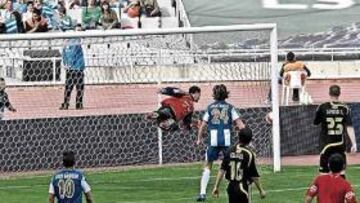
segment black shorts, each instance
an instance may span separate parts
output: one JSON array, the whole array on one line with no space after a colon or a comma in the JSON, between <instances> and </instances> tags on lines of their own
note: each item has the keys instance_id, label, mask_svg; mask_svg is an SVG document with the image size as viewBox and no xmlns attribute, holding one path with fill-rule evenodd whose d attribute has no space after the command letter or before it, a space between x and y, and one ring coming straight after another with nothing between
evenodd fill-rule
<instances>
[{"instance_id":1,"label":"black shorts","mask_svg":"<svg viewBox=\"0 0 360 203\"><path fill-rule=\"evenodd\" d=\"M343 144L339 145L332 146L332 144L327 144L323 149L320 155L320 165L319 172L322 173L329 173L330 171L329 167L328 166L328 160L330 157L332 155L337 153L343 156L345 164L346 166L346 159L345 148Z\"/></svg>"},{"instance_id":2,"label":"black shorts","mask_svg":"<svg viewBox=\"0 0 360 203\"><path fill-rule=\"evenodd\" d=\"M158 124L159 123L166 120L171 119L177 120L175 119L175 115L171 108L167 106L162 106L156 111L159 115L157 119Z\"/></svg>"},{"instance_id":3,"label":"black shorts","mask_svg":"<svg viewBox=\"0 0 360 203\"><path fill-rule=\"evenodd\" d=\"M229 199L229 203L248 203L249 201L249 196L248 187L250 187L246 184L233 182L230 182L227 188L227 191Z\"/></svg>"},{"instance_id":4,"label":"black shorts","mask_svg":"<svg viewBox=\"0 0 360 203\"><path fill-rule=\"evenodd\" d=\"M170 107L166 106L161 106L156 112L158 113L157 122L157 123L162 130L167 131L175 131L179 129L178 124L177 124L175 115L173 111ZM160 127L160 123L167 121L168 121L172 124L170 124L166 125L162 127ZM174 121L170 121L171 119Z\"/></svg>"}]
</instances>

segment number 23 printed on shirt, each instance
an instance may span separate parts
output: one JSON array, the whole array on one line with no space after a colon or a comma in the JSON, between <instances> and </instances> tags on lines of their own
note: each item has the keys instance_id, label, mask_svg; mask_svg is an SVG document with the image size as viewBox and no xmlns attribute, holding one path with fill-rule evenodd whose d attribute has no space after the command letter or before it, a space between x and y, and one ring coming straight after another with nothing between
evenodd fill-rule
<instances>
[{"instance_id":1,"label":"number 23 printed on shirt","mask_svg":"<svg viewBox=\"0 0 360 203\"><path fill-rule=\"evenodd\" d=\"M215 108L211 110L212 120L211 119L212 124L218 124L216 125L220 124L220 123L222 120L224 124L228 124L229 120L228 112L228 108L222 108L221 111L217 108Z\"/></svg>"}]
</instances>

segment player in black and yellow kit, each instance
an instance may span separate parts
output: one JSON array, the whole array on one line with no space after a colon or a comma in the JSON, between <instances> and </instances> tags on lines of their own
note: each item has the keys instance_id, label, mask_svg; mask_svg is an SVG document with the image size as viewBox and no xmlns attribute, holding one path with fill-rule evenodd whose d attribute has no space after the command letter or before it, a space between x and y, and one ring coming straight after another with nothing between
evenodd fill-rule
<instances>
[{"instance_id":1,"label":"player in black and yellow kit","mask_svg":"<svg viewBox=\"0 0 360 203\"><path fill-rule=\"evenodd\" d=\"M239 130L239 143L232 147L230 149L226 154L222 163L219 171L217 177L212 194L216 199L219 195L219 186L222 179L225 173L225 177L229 182L227 189L227 191L229 198L229 203L248 203L250 198L249 195L249 187L252 182L254 182L259 191L261 198L265 198L266 193L262 187L259 179L259 175L256 167L255 160L255 154L246 146L251 142L252 138L252 131L247 127Z\"/></svg>"},{"instance_id":2,"label":"player in black and yellow kit","mask_svg":"<svg viewBox=\"0 0 360 203\"><path fill-rule=\"evenodd\" d=\"M326 102L322 104L317 108L316 115L314 120L314 124L317 125L321 124L321 132L320 145L321 149L320 158L320 164L319 173L329 173L328 160L331 155L337 153L341 154L346 162L346 157L345 153L346 149L345 137L346 133L347 133L351 141L351 152L356 152L357 148L356 143L354 129L352 125L350 114L350 108L345 104L339 101L339 97L341 93L341 88L337 85L332 85L329 89L329 93L331 100L330 102Z\"/></svg>"}]
</instances>

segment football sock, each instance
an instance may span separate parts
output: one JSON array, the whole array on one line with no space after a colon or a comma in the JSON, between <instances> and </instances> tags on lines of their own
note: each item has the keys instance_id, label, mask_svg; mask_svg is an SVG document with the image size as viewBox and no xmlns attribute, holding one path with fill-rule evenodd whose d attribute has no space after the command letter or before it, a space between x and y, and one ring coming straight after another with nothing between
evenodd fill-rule
<instances>
[{"instance_id":1,"label":"football sock","mask_svg":"<svg viewBox=\"0 0 360 203\"><path fill-rule=\"evenodd\" d=\"M208 182L209 182L210 176L210 170L207 168L205 168L202 175L201 182L201 187L200 194L206 194L206 190Z\"/></svg>"}]
</instances>

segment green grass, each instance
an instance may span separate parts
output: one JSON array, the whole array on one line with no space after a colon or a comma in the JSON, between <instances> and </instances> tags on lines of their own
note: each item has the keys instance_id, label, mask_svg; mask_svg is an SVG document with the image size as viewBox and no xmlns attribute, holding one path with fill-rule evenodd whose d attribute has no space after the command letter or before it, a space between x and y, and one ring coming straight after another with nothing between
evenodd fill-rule
<instances>
[{"instance_id":1,"label":"green grass","mask_svg":"<svg viewBox=\"0 0 360 203\"><path fill-rule=\"evenodd\" d=\"M87 178L92 188L95 202L101 203L182 203L193 202L198 192L200 175L201 175L201 166L197 164L196 165L147 169L133 169L126 171L117 172L87 173ZM255 202L278 203L289 203L302 202L305 191L305 189L317 173L317 167L284 167L282 172L273 174L269 168L263 167L260 170L264 187L267 191L267 198L260 201L257 192L254 187L253 198ZM7 180L0 180L0 202L9 203L36 203L47 202L47 194L49 182L51 175L47 176L41 176L25 177ZM359 191L360 179L360 166L353 166L348 168L347 173L347 177L355 185L355 189ZM222 186L221 197L218 199L209 198L207 202L212 203L220 203L227 202L227 196L225 190L225 180ZM213 169L211 181L208 188L209 193L212 188L216 173Z\"/></svg>"}]
</instances>

